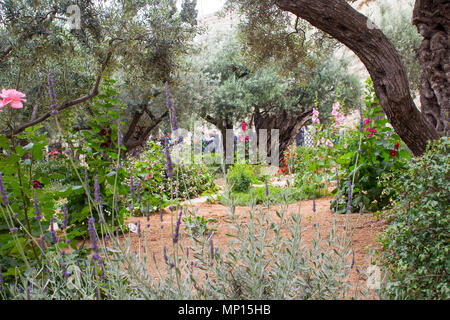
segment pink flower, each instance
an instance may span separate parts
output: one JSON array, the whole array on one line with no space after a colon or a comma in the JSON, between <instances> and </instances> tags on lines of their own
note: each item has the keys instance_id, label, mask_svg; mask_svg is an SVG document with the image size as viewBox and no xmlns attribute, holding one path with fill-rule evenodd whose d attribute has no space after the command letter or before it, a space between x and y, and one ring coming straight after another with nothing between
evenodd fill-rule
<instances>
[{"instance_id":1,"label":"pink flower","mask_svg":"<svg viewBox=\"0 0 450 320\"><path fill-rule=\"evenodd\" d=\"M327 138L326 144L329 148L330 146L330 149L332 149L334 145L332 141L328 139Z\"/></svg>"},{"instance_id":2,"label":"pink flower","mask_svg":"<svg viewBox=\"0 0 450 320\"><path fill-rule=\"evenodd\" d=\"M11 103L11 107L16 109L23 108L23 103L21 102L26 102L26 99L22 99L25 97L25 94L14 89L2 89L2 93L0 94L0 98L3 98L3 101L1 102L2 106L3 107Z\"/></svg>"},{"instance_id":3,"label":"pink flower","mask_svg":"<svg viewBox=\"0 0 450 320\"><path fill-rule=\"evenodd\" d=\"M322 136L321 141L322 144L325 143L325 138L323 137Z\"/></svg>"},{"instance_id":4,"label":"pink flower","mask_svg":"<svg viewBox=\"0 0 450 320\"><path fill-rule=\"evenodd\" d=\"M369 119L366 119L365 122L365 126L368 126L369 124Z\"/></svg>"},{"instance_id":5,"label":"pink flower","mask_svg":"<svg viewBox=\"0 0 450 320\"><path fill-rule=\"evenodd\" d=\"M244 121L243 121L242 125L242 129L245 133L246 129L247 123Z\"/></svg>"},{"instance_id":6,"label":"pink flower","mask_svg":"<svg viewBox=\"0 0 450 320\"><path fill-rule=\"evenodd\" d=\"M341 106L340 107L340 102L335 102L337 103L333 104L332 109L337 111Z\"/></svg>"}]
</instances>

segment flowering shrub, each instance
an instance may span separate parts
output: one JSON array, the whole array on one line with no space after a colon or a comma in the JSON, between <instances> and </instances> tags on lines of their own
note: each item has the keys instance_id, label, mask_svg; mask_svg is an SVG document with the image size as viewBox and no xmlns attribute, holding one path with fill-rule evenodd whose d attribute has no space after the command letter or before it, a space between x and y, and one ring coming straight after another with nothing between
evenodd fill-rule
<instances>
[{"instance_id":1,"label":"flowering shrub","mask_svg":"<svg viewBox=\"0 0 450 320\"><path fill-rule=\"evenodd\" d=\"M331 203L331 207L336 213L355 212L362 210L377 211L389 204L392 196L383 184L381 180L382 175L404 167L406 161L410 159L410 154L398 136L388 124L388 121L383 113L373 89L372 82L368 79L366 89L366 109L360 111L361 117L359 131L352 134L348 143L352 145L347 152L338 156L336 162L340 165L336 173L336 181L341 181L334 191L335 197ZM355 144L359 146L354 149Z\"/></svg>"},{"instance_id":2,"label":"flowering shrub","mask_svg":"<svg viewBox=\"0 0 450 320\"><path fill-rule=\"evenodd\" d=\"M450 238L449 234L450 216L448 211L450 200L450 158L449 154L450 142L448 136L430 144L426 153L421 157L407 163L406 169L392 173L387 182L390 187L396 190L398 194L393 200L393 208L388 211L387 217L390 224L380 238L382 249L380 256L385 268L388 278L384 293L388 298L401 299L433 299L446 300L450 299L449 274L450 267L449 254L449 246Z\"/></svg>"}]
</instances>

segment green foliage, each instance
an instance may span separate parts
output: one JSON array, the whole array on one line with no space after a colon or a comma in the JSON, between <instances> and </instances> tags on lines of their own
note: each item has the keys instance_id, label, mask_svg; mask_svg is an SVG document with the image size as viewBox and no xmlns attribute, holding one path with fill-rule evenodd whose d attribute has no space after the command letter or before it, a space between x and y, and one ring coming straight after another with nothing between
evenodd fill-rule
<instances>
[{"instance_id":1,"label":"green foliage","mask_svg":"<svg viewBox=\"0 0 450 320\"><path fill-rule=\"evenodd\" d=\"M228 183L233 191L238 192L245 192L249 190L253 180L253 172L251 166L245 163L237 163L229 168L227 175L227 179Z\"/></svg>"},{"instance_id":2,"label":"green foliage","mask_svg":"<svg viewBox=\"0 0 450 320\"><path fill-rule=\"evenodd\" d=\"M0 160L1 173L7 199L0 202L0 265L7 270L2 274L7 277L13 275L15 267L23 269L28 265L38 263L40 251L35 239L42 237L50 240L49 226L51 217L54 213L56 200L60 197L60 192L48 188L52 180L64 177L57 173L43 173L34 170L36 164L43 160L43 153L46 147L46 134L36 134L39 127L29 128L22 134L8 139L4 136L0 135L0 146L4 153ZM26 146L19 145L19 141L27 141ZM35 219L38 215L41 219Z\"/></svg>"},{"instance_id":3,"label":"green foliage","mask_svg":"<svg viewBox=\"0 0 450 320\"><path fill-rule=\"evenodd\" d=\"M372 212L380 210L389 204L392 196L381 181L382 175L403 168L406 161L410 159L410 154L398 136L388 124L387 120L379 105L379 101L374 92L370 78L367 82L364 116L364 122L358 134L350 135L350 143L353 147L359 137L359 144L357 149L351 149L338 157L336 161L340 166L339 173L340 183L339 188L334 190L335 197L331 203L331 208L338 213L344 213L348 211L357 212L361 210L368 210ZM353 197L349 204L349 195Z\"/></svg>"},{"instance_id":4,"label":"green foliage","mask_svg":"<svg viewBox=\"0 0 450 320\"><path fill-rule=\"evenodd\" d=\"M301 190L305 199L311 199L315 194L315 197L326 196L328 193L328 183L331 172L331 167L333 158L330 154L330 149L324 146L320 146L315 148L300 146L296 148L296 154L288 153L285 158L287 166L291 172L294 172L295 176L294 182L297 188Z\"/></svg>"},{"instance_id":5,"label":"green foliage","mask_svg":"<svg viewBox=\"0 0 450 320\"><path fill-rule=\"evenodd\" d=\"M195 215L197 216L191 215L182 219L185 224L185 227L189 235L194 239L198 241L198 238L206 236L211 233L218 231L208 225L217 221L213 218L206 218L201 216Z\"/></svg>"},{"instance_id":6,"label":"green foliage","mask_svg":"<svg viewBox=\"0 0 450 320\"><path fill-rule=\"evenodd\" d=\"M266 196L266 187L252 187L249 191L245 192L233 192L229 194L221 195L218 196L219 202L223 205L228 206L232 203L239 206L247 206L248 204L261 205L286 203L295 203L304 198L304 190L296 187L284 188L276 187L269 185L268 188L269 196Z\"/></svg>"},{"instance_id":7,"label":"green foliage","mask_svg":"<svg viewBox=\"0 0 450 320\"><path fill-rule=\"evenodd\" d=\"M380 257L388 276L388 280L384 292L389 298L400 299L433 299L446 300L450 299L449 275L450 267L450 237L449 233L450 217L449 213L450 193L450 158L449 154L450 140L447 136L430 144L427 151L422 157L412 159L407 165L405 170L395 172L395 179L390 180L390 186L398 191L398 196L394 199L394 205L387 215L390 224L380 238L382 249Z\"/></svg>"}]
</instances>

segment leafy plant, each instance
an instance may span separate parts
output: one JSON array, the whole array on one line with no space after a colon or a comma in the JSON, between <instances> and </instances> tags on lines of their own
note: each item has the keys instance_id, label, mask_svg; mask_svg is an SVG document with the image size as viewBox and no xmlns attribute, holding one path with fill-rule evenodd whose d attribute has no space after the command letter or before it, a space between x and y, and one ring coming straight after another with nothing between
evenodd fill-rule
<instances>
[{"instance_id":1,"label":"leafy plant","mask_svg":"<svg viewBox=\"0 0 450 320\"><path fill-rule=\"evenodd\" d=\"M248 191L252 183L253 179L253 172L249 164L243 163L238 163L229 168L227 175L227 179L230 186L231 184L231 189L236 192L244 192Z\"/></svg>"},{"instance_id":2,"label":"leafy plant","mask_svg":"<svg viewBox=\"0 0 450 320\"><path fill-rule=\"evenodd\" d=\"M450 157L448 151L450 147L450 140L447 136L429 144L428 151L420 158L414 159L407 164L406 170L395 172L395 179L389 179L389 186L398 191L398 196L393 199L393 208L388 211L387 218L390 224L380 238L382 249L380 257L388 277L384 292L387 297L397 299L433 299L446 300L450 299L449 275L450 267L450 236L448 228L450 224L449 206L450 200Z\"/></svg>"},{"instance_id":3,"label":"leafy plant","mask_svg":"<svg viewBox=\"0 0 450 320\"><path fill-rule=\"evenodd\" d=\"M388 124L387 120L379 105L379 101L374 92L372 83L369 77L366 88L366 107L363 113L359 129L359 144L356 150L352 149L348 152L339 156L336 161L340 166L337 177L340 181L339 186L332 193L336 195L331 203L331 207L336 213L357 212L364 209L372 212L380 210L389 204L392 196L383 184L381 180L382 175L403 168L410 155L398 136Z\"/></svg>"}]
</instances>

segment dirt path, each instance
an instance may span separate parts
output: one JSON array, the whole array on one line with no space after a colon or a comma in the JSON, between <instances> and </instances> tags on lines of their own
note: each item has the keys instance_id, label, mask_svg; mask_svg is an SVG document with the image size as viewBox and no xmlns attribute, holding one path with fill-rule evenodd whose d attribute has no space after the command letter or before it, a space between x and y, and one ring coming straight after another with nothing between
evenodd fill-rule
<instances>
[{"instance_id":1,"label":"dirt path","mask_svg":"<svg viewBox=\"0 0 450 320\"><path fill-rule=\"evenodd\" d=\"M371 214L352 214L349 218L355 229L353 237L353 249L355 253L355 265L351 272L350 280L355 285L359 278L357 270L365 270L368 264L369 255L367 247L378 248L376 241L377 235L384 230L386 224L382 219L378 219ZM175 224L176 214L170 214L170 210L165 210L163 217L163 222L161 223L159 215L151 215L148 222L146 217L132 218L126 223L135 223L140 222L142 232L144 233L147 240L147 249L151 255L154 251L157 261L162 261L162 250L163 246L172 247L172 240L173 234L171 231L172 223ZM313 201L302 201L301 206L301 211L304 230L302 236L306 243L311 242L313 235L313 224L319 224L322 235L326 236L335 219L341 233L347 216L343 215L336 215L329 208L331 198L323 198L316 200L316 212L313 212ZM197 210L197 214L206 218L214 218L216 222L214 238L214 244L222 248L226 248L230 239L226 234L229 230L225 221L229 215L227 212L228 208L218 204L195 203L191 206ZM131 243L132 249L138 252L140 247L142 253L144 245L143 235L139 240L137 234L133 233L131 236ZM236 214L248 213L248 207L236 207ZM298 204L293 204L289 206L289 213L298 212ZM149 259L151 273L156 275L153 260ZM365 284L365 279L360 279L360 285ZM162 239L161 238L161 225L163 226ZM185 230L182 224L181 230Z\"/></svg>"}]
</instances>

